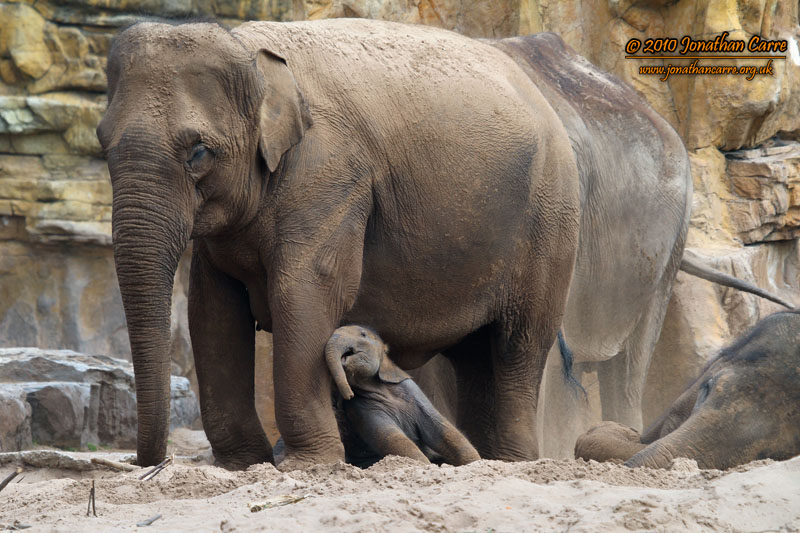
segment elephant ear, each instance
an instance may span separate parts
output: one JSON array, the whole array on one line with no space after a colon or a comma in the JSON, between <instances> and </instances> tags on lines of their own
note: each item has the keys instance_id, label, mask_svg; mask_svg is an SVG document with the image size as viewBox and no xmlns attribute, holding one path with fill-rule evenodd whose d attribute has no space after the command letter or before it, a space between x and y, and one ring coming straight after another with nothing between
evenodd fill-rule
<instances>
[{"instance_id":1,"label":"elephant ear","mask_svg":"<svg viewBox=\"0 0 800 533\"><path fill-rule=\"evenodd\" d=\"M306 102L291 72L283 58L267 50L260 50L256 58L257 67L265 82L266 88L259 112L260 146L261 155L266 162L270 172L274 172L283 154L302 139L305 131L310 128L313 122Z\"/></svg>"},{"instance_id":2,"label":"elephant ear","mask_svg":"<svg viewBox=\"0 0 800 533\"><path fill-rule=\"evenodd\" d=\"M389 358L387 349L383 353L378 373L378 377L381 382L397 384L407 379L412 379L409 375L401 369Z\"/></svg>"}]
</instances>

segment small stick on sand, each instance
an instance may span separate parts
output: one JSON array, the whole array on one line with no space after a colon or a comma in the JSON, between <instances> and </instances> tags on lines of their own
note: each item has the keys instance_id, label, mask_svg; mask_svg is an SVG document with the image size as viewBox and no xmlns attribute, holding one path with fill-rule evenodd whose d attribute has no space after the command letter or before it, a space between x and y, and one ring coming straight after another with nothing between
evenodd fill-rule
<instances>
[{"instance_id":1,"label":"small stick on sand","mask_svg":"<svg viewBox=\"0 0 800 533\"><path fill-rule=\"evenodd\" d=\"M0 491L2 491L15 477L21 473L22 473L23 469L21 467L17 467L14 472L13 472L9 475L1 482L0 483Z\"/></svg>"},{"instance_id":2,"label":"small stick on sand","mask_svg":"<svg viewBox=\"0 0 800 533\"><path fill-rule=\"evenodd\" d=\"M30 528L34 526L23 524L18 520L15 520L13 524L9 525L5 525L0 524L0 529L12 531L22 530Z\"/></svg>"},{"instance_id":3,"label":"small stick on sand","mask_svg":"<svg viewBox=\"0 0 800 533\"><path fill-rule=\"evenodd\" d=\"M143 474L138 479L143 480L158 470L164 468L169 461L170 461L170 457L167 457L166 459Z\"/></svg>"},{"instance_id":4,"label":"small stick on sand","mask_svg":"<svg viewBox=\"0 0 800 533\"><path fill-rule=\"evenodd\" d=\"M168 457L163 461L138 478L141 480L147 481L152 479L162 471L174 461L174 453L172 456Z\"/></svg>"},{"instance_id":5,"label":"small stick on sand","mask_svg":"<svg viewBox=\"0 0 800 533\"><path fill-rule=\"evenodd\" d=\"M161 513L143 521L136 523L137 527L144 527L149 526L156 521L162 517Z\"/></svg>"},{"instance_id":6,"label":"small stick on sand","mask_svg":"<svg viewBox=\"0 0 800 533\"><path fill-rule=\"evenodd\" d=\"M96 481L92 480L92 486L90 490L88 506L87 507L87 517L91 516L90 515L90 511L97 518L95 503L95 482Z\"/></svg>"},{"instance_id":7,"label":"small stick on sand","mask_svg":"<svg viewBox=\"0 0 800 533\"><path fill-rule=\"evenodd\" d=\"M277 496L261 502L249 502L247 505L251 512L257 512L265 509L297 503L312 496L311 494L299 495L293 495L288 494Z\"/></svg>"},{"instance_id":8,"label":"small stick on sand","mask_svg":"<svg viewBox=\"0 0 800 533\"><path fill-rule=\"evenodd\" d=\"M92 463L101 465L109 467L117 470L126 471L135 471L139 469L139 467L129 464L115 461L105 458L98 457L94 457L90 459Z\"/></svg>"}]
</instances>

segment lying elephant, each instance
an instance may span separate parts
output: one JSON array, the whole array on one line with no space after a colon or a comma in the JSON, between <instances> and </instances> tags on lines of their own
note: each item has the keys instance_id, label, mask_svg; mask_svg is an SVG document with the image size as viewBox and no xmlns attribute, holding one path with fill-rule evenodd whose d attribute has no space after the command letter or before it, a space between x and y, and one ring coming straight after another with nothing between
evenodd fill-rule
<instances>
[{"instance_id":1,"label":"lying elephant","mask_svg":"<svg viewBox=\"0 0 800 533\"><path fill-rule=\"evenodd\" d=\"M617 459L626 461L627 466L668 467L674 458L685 457L696 460L701 468L725 469L755 460L768 458L782 460L800 454L800 310L771 315L757 324L746 334L721 352L671 406L641 437L632 429L615 423L605 422L580 437L575 446L575 457L599 460Z\"/></svg>"},{"instance_id":2,"label":"lying elephant","mask_svg":"<svg viewBox=\"0 0 800 533\"><path fill-rule=\"evenodd\" d=\"M445 418L435 408L409 375L397 367L388 356L388 348L376 334L367 328L353 325L337 328L325 348L326 361L333 375L337 376L337 386L341 394L346 422L358 438L345 443L345 453L364 456L366 451L378 456L393 455L408 457L426 463L430 461L422 449L429 449L451 465L462 465L480 459L478 453L464 436Z\"/></svg>"}]
</instances>

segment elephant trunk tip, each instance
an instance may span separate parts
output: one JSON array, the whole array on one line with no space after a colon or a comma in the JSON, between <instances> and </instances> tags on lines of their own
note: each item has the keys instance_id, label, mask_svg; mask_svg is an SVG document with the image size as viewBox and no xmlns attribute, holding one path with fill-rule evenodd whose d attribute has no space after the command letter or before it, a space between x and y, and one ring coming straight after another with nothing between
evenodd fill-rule
<instances>
[{"instance_id":1,"label":"elephant trunk tip","mask_svg":"<svg viewBox=\"0 0 800 533\"><path fill-rule=\"evenodd\" d=\"M649 446L635 455L625 462L625 466L633 468L637 468L644 467L656 469L665 469L670 467L675 456L668 448L661 443L657 442Z\"/></svg>"},{"instance_id":2,"label":"elephant trunk tip","mask_svg":"<svg viewBox=\"0 0 800 533\"><path fill-rule=\"evenodd\" d=\"M352 399L354 394L347 380L341 358L341 354L339 349L337 349L338 339L335 336L328 341L325 350L325 357L327 365L341 396L346 400Z\"/></svg>"}]
</instances>

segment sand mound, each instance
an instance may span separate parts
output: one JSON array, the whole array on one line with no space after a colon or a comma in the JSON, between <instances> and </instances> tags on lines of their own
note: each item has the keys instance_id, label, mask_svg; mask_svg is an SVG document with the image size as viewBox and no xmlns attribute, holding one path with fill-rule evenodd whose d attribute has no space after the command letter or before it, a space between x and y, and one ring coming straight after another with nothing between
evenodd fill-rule
<instances>
[{"instance_id":1,"label":"sand mound","mask_svg":"<svg viewBox=\"0 0 800 533\"><path fill-rule=\"evenodd\" d=\"M0 495L0 524L7 526L17 523L54 531L138 530L136 523L158 514L163 516L149 527L154 531L317 531L500 531L543 530L598 531L637 530L800 531L800 457L784 462L759 461L728 472L699 470L692 461L677 461L671 470L629 469L617 464L547 459L524 463L479 462L459 468L448 466L421 466L403 458L389 457L365 471L346 464L320 465L304 471L281 473L270 465L258 465L240 473L181 459L150 481L139 481L142 471L121 473L103 468L81 471L28 467L21 482L12 482ZM265 501L280 495L307 496L299 502L250 513L247 503ZM98 517L85 517L91 480L95 480ZM10 463L0 467L1 478L14 468ZM98 454L73 454L78 461Z\"/></svg>"}]
</instances>

